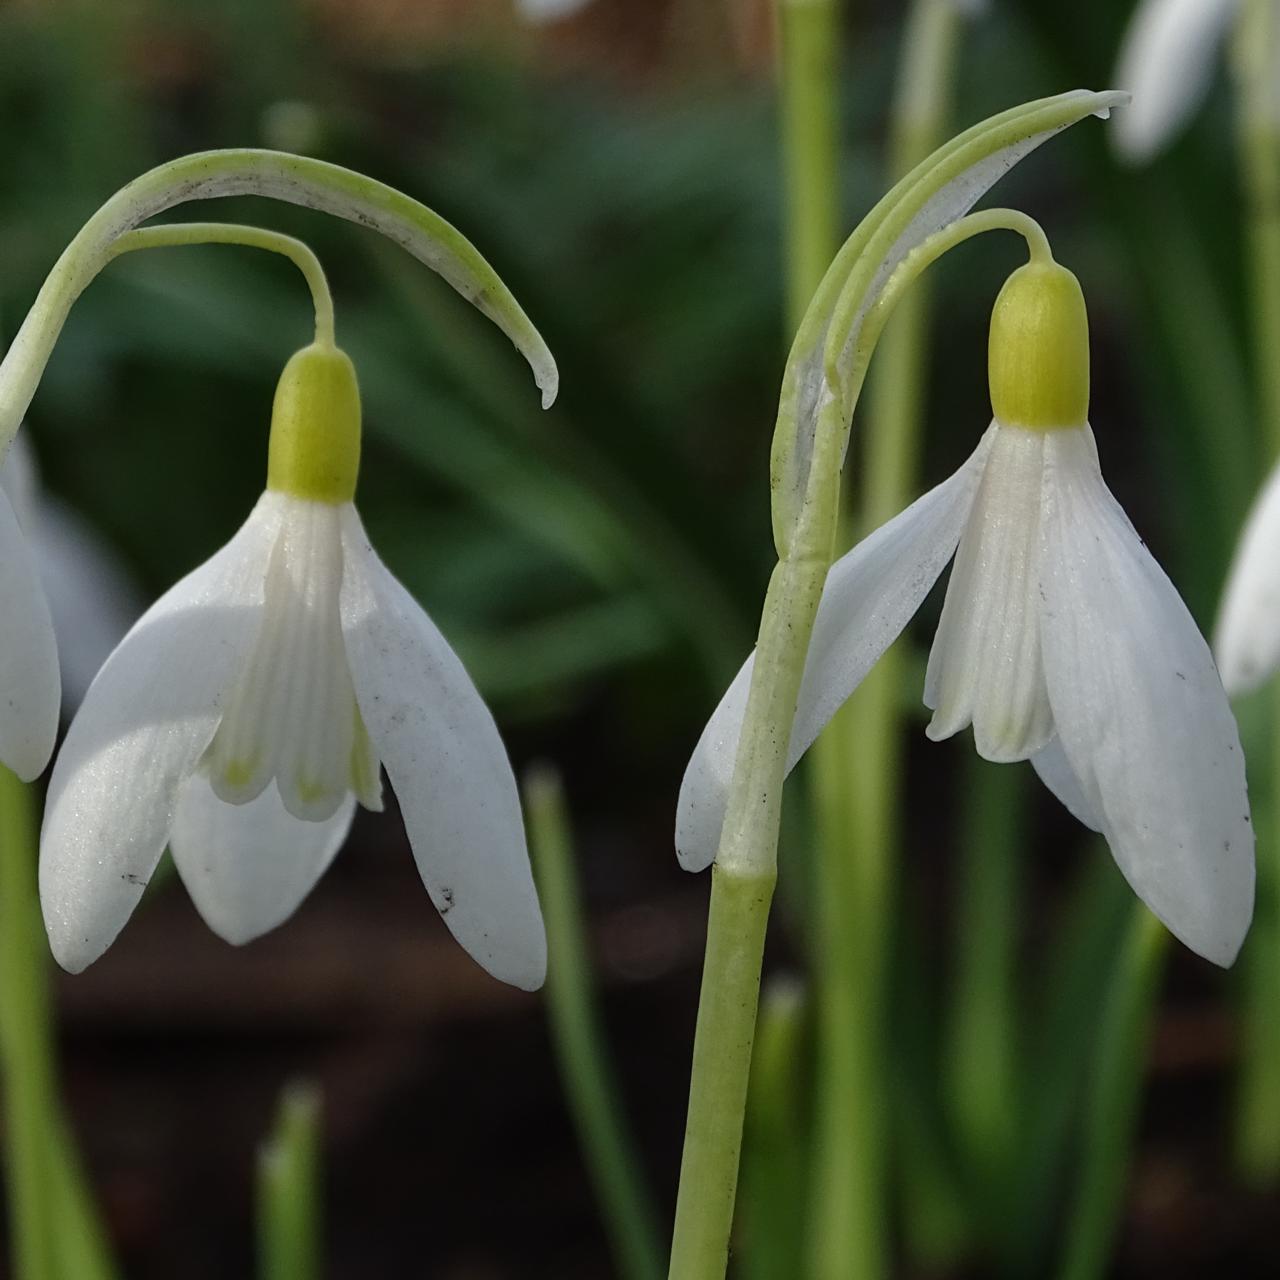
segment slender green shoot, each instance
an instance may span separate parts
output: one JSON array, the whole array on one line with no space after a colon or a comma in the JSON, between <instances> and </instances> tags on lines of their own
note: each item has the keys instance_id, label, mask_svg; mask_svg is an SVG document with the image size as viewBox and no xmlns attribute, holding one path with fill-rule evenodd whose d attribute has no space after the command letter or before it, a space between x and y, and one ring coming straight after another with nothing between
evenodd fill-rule
<instances>
[{"instance_id":1,"label":"slender green shoot","mask_svg":"<svg viewBox=\"0 0 1280 1280\"><path fill-rule=\"evenodd\" d=\"M548 937L548 971L545 991L552 1033L565 1091L615 1255L619 1275L626 1280L655 1280L663 1274L663 1258L655 1215L630 1137L625 1131L616 1087L590 981L591 970L582 904L574 865L570 826L559 776L549 766L540 766L525 777L524 796L530 846Z\"/></svg>"},{"instance_id":2,"label":"slender green shoot","mask_svg":"<svg viewBox=\"0 0 1280 1280\"><path fill-rule=\"evenodd\" d=\"M1083 1145L1074 1199L1067 1222L1063 1259L1057 1274L1060 1280L1098 1280L1108 1274L1112 1244L1123 1205L1123 1194L1130 1166L1151 1027L1169 935L1142 903L1136 901L1119 964L1111 976L1103 1005L1082 1130Z\"/></svg>"},{"instance_id":3,"label":"slender green shoot","mask_svg":"<svg viewBox=\"0 0 1280 1280\"><path fill-rule=\"evenodd\" d=\"M321 1147L321 1101L318 1089L307 1083L291 1083L283 1091L274 1128L259 1152L257 1166L257 1196L259 1280L318 1280L322 1270Z\"/></svg>"}]
</instances>

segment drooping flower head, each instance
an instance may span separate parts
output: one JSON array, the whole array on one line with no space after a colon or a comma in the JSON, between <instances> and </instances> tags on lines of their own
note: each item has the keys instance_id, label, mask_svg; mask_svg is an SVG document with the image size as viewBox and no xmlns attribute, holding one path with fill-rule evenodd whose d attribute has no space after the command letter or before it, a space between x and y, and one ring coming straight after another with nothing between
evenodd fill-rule
<instances>
[{"instance_id":1,"label":"drooping flower head","mask_svg":"<svg viewBox=\"0 0 1280 1280\"><path fill-rule=\"evenodd\" d=\"M294 354L280 379L273 412L266 491L233 540L154 604L116 649L91 687L54 766L41 841L40 892L52 948L62 966L77 972L101 954L126 922L167 844L197 908L211 928L231 942L243 943L286 920L308 892L346 838L356 807L382 808L381 767L396 791L415 860L433 902L460 943L493 975L527 989L542 983L546 944L528 860L515 780L493 719L453 651L426 615L373 553L353 503L360 452L360 401L354 368L339 348L319 342Z\"/></svg>"},{"instance_id":2,"label":"drooping flower head","mask_svg":"<svg viewBox=\"0 0 1280 1280\"><path fill-rule=\"evenodd\" d=\"M1103 480L1088 416L1089 366L1086 310L1076 277L1044 255L1015 272L997 298L990 331L989 366L993 421L964 466L832 565L818 606L787 757L792 767L910 619L954 554L955 560L927 669L924 699L933 712L927 735L942 740L971 725L978 753L994 761L1030 760L1042 779L1079 820L1104 834L1121 871L1150 908L1189 947L1220 965L1233 962L1251 919L1254 881L1253 838L1238 733L1212 657L1179 595L1148 551ZM675 842L683 866L700 870L714 859L754 661L748 659L706 727L687 770L680 798Z\"/></svg>"}]
</instances>

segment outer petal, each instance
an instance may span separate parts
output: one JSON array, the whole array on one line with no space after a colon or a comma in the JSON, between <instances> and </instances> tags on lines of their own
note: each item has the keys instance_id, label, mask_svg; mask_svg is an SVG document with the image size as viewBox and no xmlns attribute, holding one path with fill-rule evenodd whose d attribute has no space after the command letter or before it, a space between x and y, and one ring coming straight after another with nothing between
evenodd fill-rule
<instances>
[{"instance_id":1,"label":"outer petal","mask_svg":"<svg viewBox=\"0 0 1280 1280\"><path fill-rule=\"evenodd\" d=\"M346 508L343 527L344 575L341 603L344 636L360 712L399 801L417 866L433 902L458 942L492 975L529 991L540 986L545 976L546 940L529 862L516 782L494 720L457 657L431 621L373 553L354 507Z\"/></svg>"},{"instance_id":2,"label":"outer petal","mask_svg":"<svg viewBox=\"0 0 1280 1280\"><path fill-rule=\"evenodd\" d=\"M296 818L287 811L274 784L247 804L230 804L218 799L206 777L197 774L181 789L169 841L174 860L199 913L214 932L235 946L247 943L287 920L314 886L346 839L356 808L355 797L349 794L331 818L317 823Z\"/></svg>"},{"instance_id":3,"label":"outer petal","mask_svg":"<svg viewBox=\"0 0 1280 1280\"><path fill-rule=\"evenodd\" d=\"M787 768L791 769L911 618L950 559L967 520L994 436L995 427L988 429L975 452L958 471L860 543L831 567L816 617L792 731ZM727 690L703 732L687 768L677 805L676 848L681 865L692 872L702 870L715 859L755 659L750 656Z\"/></svg>"},{"instance_id":4,"label":"outer petal","mask_svg":"<svg viewBox=\"0 0 1280 1280\"><path fill-rule=\"evenodd\" d=\"M1118 117L1113 136L1116 148L1128 160L1141 162L1150 158L1165 145L1201 103L1208 89L1218 46L1240 0L1143 0L1133 15L1122 45L1116 78L1121 87L1132 91L1132 105Z\"/></svg>"},{"instance_id":5,"label":"outer petal","mask_svg":"<svg viewBox=\"0 0 1280 1280\"><path fill-rule=\"evenodd\" d=\"M1078 821L1095 832L1102 832L1101 821L1091 806L1080 780L1073 771L1059 740L1055 737L1044 747L1029 758L1037 774L1045 785Z\"/></svg>"},{"instance_id":6,"label":"outer petal","mask_svg":"<svg viewBox=\"0 0 1280 1280\"><path fill-rule=\"evenodd\" d=\"M1225 688L1232 696L1252 690L1280 666L1280 467L1273 471L1251 511L1235 553L1215 631L1215 651Z\"/></svg>"},{"instance_id":7,"label":"outer petal","mask_svg":"<svg viewBox=\"0 0 1280 1280\"><path fill-rule=\"evenodd\" d=\"M49 608L30 552L8 497L0 490L0 761L27 782L42 773L52 753L57 733L61 695L56 643Z\"/></svg>"},{"instance_id":8,"label":"outer petal","mask_svg":"<svg viewBox=\"0 0 1280 1280\"><path fill-rule=\"evenodd\" d=\"M1061 745L1125 877L1154 913L1190 948L1222 966L1233 962L1251 920L1254 886L1254 846L1242 754L1236 726L1209 650L1172 584L1151 557L1100 476L1088 431L1053 432L1046 450L1042 632L1046 678Z\"/></svg>"},{"instance_id":9,"label":"outer petal","mask_svg":"<svg viewBox=\"0 0 1280 1280\"><path fill-rule=\"evenodd\" d=\"M55 957L66 970L80 972L109 946L133 910L167 842L179 786L192 773L216 729L223 696L253 640L260 616L265 565L279 526L277 505L268 493L229 544L163 596L130 631L96 677L68 733L51 778L41 839L40 890L46 925Z\"/></svg>"}]
</instances>

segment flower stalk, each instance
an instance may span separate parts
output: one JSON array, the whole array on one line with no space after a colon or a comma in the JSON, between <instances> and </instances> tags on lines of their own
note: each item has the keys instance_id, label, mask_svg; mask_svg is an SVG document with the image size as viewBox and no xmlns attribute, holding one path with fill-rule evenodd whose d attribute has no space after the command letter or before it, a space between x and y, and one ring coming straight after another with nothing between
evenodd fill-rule
<instances>
[{"instance_id":1,"label":"flower stalk","mask_svg":"<svg viewBox=\"0 0 1280 1280\"><path fill-rule=\"evenodd\" d=\"M791 761L791 730L816 612L834 549L841 468L852 417L871 353L894 303L911 281L944 251L984 227L1031 221L1007 212L973 215L959 232L954 224L1010 165L1061 128L1123 100L1123 95L1076 93L1025 105L978 125L935 153L876 206L837 254L802 321L784 377L772 455L773 519L779 555L767 592L722 819L716 824L714 788L701 795L698 752L684 783L696 796L678 817L677 846L684 866L697 870L715 861L704 969L671 1268L672 1280L700 1280L725 1274L767 913L775 881L782 784Z\"/></svg>"}]
</instances>

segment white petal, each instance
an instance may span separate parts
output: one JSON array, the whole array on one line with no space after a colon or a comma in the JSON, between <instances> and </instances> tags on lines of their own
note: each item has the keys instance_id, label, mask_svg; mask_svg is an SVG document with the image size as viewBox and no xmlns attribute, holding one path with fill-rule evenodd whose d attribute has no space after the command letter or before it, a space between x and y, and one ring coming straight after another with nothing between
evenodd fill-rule
<instances>
[{"instance_id":1,"label":"white petal","mask_svg":"<svg viewBox=\"0 0 1280 1280\"><path fill-rule=\"evenodd\" d=\"M134 626L94 681L60 751L50 782L41 839L40 882L42 906L54 956L65 969L79 972L106 950L131 914L167 842L178 789L195 768L216 728L225 692L253 642L260 619L266 561L278 528L278 508L266 494L230 543L161 598Z\"/></svg>"},{"instance_id":2,"label":"white petal","mask_svg":"<svg viewBox=\"0 0 1280 1280\"><path fill-rule=\"evenodd\" d=\"M36 778L48 763L56 739L61 696L56 642L48 605L38 577L34 561L7 495L0 491L0 761L26 782Z\"/></svg>"},{"instance_id":3,"label":"white petal","mask_svg":"<svg viewBox=\"0 0 1280 1280\"><path fill-rule=\"evenodd\" d=\"M1119 115L1112 135L1117 150L1130 161L1146 161L1165 145L1201 103L1210 85L1216 52L1240 0L1143 0L1133 15L1123 41L1116 76L1119 86L1132 92L1132 104Z\"/></svg>"},{"instance_id":4,"label":"white petal","mask_svg":"<svg viewBox=\"0 0 1280 1280\"><path fill-rule=\"evenodd\" d=\"M213 931L236 946L258 937L286 921L313 887L347 837L356 806L355 797L349 793L335 813L325 821L313 822L294 817L285 807L274 785L246 804L228 804L217 797L205 776L195 775L181 789L169 843L178 870L199 913Z\"/></svg>"},{"instance_id":5,"label":"white petal","mask_svg":"<svg viewBox=\"0 0 1280 1280\"><path fill-rule=\"evenodd\" d=\"M76 512L41 491L38 466L24 430L14 440L0 470L0 486L8 496L26 539L47 601L58 645L63 711L72 713L104 661L142 611L142 599L122 564L109 547Z\"/></svg>"},{"instance_id":6,"label":"white petal","mask_svg":"<svg viewBox=\"0 0 1280 1280\"><path fill-rule=\"evenodd\" d=\"M975 749L986 759L1003 763L1024 759L1048 743L1054 732L1040 654L1038 565L1045 440L1044 432L999 426L969 519L961 536L940 622L929 657L924 700L935 712L926 734L940 741L973 724Z\"/></svg>"},{"instance_id":7,"label":"white petal","mask_svg":"<svg viewBox=\"0 0 1280 1280\"><path fill-rule=\"evenodd\" d=\"M1275 468L1256 499L1236 549L1215 630L1214 647L1224 685L1231 696L1251 691L1280 666L1280 467Z\"/></svg>"},{"instance_id":8,"label":"white petal","mask_svg":"<svg viewBox=\"0 0 1280 1280\"><path fill-rule=\"evenodd\" d=\"M1101 832L1102 824L1085 795L1082 784L1073 771L1059 740L1055 738L1029 758L1037 774L1046 786L1078 821L1095 832Z\"/></svg>"},{"instance_id":9,"label":"white petal","mask_svg":"<svg viewBox=\"0 0 1280 1280\"><path fill-rule=\"evenodd\" d=\"M791 769L909 621L951 557L970 510L996 429L990 428L969 460L950 478L934 488L834 563L826 580L809 647L788 753L787 770ZM703 731L684 776L677 808L676 847L681 866L690 871L704 870L716 856L755 656L748 657Z\"/></svg>"},{"instance_id":10,"label":"white petal","mask_svg":"<svg viewBox=\"0 0 1280 1280\"><path fill-rule=\"evenodd\" d=\"M45 495L39 507L37 520L30 535L32 551L47 597L58 642L64 710L69 714L78 706L103 663L143 610L138 588L109 545L71 509Z\"/></svg>"},{"instance_id":11,"label":"white petal","mask_svg":"<svg viewBox=\"0 0 1280 1280\"><path fill-rule=\"evenodd\" d=\"M342 611L344 637L360 712L399 801L416 864L432 900L459 943L493 976L527 990L537 989L545 977L546 940L529 861L515 778L493 719L458 658L431 621L373 553L355 510L344 512Z\"/></svg>"},{"instance_id":12,"label":"white petal","mask_svg":"<svg viewBox=\"0 0 1280 1280\"><path fill-rule=\"evenodd\" d=\"M1233 962L1251 919L1254 887L1254 845L1242 755L1236 726L1209 650L1174 587L1150 555L1101 478L1088 431L1052 432L1046 448L1046 502L1044 516L1042 640L1049 694L1063 749L1125 877L1148 906L1187 946L1221 966Z\"/></svg>"}]
</instances>

